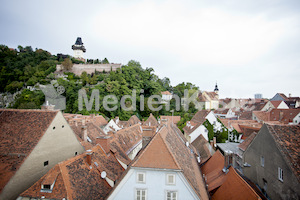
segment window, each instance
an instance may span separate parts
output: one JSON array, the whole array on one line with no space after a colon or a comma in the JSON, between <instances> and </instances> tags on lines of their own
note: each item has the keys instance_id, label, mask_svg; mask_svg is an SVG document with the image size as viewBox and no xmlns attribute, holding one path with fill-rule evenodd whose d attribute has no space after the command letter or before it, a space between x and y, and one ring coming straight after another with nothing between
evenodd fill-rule
<instances>
[{"instance_id":1,"label":"window","mask_svg":"<svg viewBox=\"0 0 300 200\"><path fill-rule=\"evenodd\" d=\"M64 125L62 125L62 128L64 128Z\"/></svg>"},{"instance_id":2,"label":"window","mask_svg":"<svg viewBox=\"0 0 300 200\"><path fill-rule=\"evenodd\" d=\"M145 189L136 189L136 200L146 200L147 198L147 190Z\"/></svg>"},{"instance_id":3,"label":"window","mask_svg":"<svg viewBox=\"0 0 300 200\"><path fill-rule=\"evenodd\" d=\"M55 126L54 125L53 130L55 130Z\"/></svg>"},{"instance_id":4,"label":"window","mask_svg":"<svg viewBox=\"0 0 300 200\"><path fill-rule=\"evenodd\" d=\"M49 161L45 161L44 164L44 166L48 166L49 165Z\"/></svg>"},{"instance_id":5,"label":"window","mask_svg":"<svg viewBox=\"0 0 300 200\"><path fill-rule=\"evenodd\" d=\"M167 179L166 182L167 185L175 185L175 174L167 174L166 179Z\"/></svg>"},{"instance_id":6,"label":"window","mask_svg":"<svg viewBox=\"0 0 300 200\"><path fill-rule=\"evenodd\" d=\"M43 185L43 189L46 189L50 190L51 188L51 186L49 185Z\"/></svg>"},{"instance_id":7,"label":"window","mask_svg":"<svg viewBox=\"0 0 300 200\"><path fill-rule=\"evenodd\" d=\"M75 156L77 156L78 152L75 152Z\"/></svg>"},{"instance_id":8,"label":"window","mask_svg":"<svg viewBox=\"0 0 300 200\"><path fill-rule=\"evenodd\" d=\"M264 158L265 157L261 156L261 166L264 167Z\"/></svg>"},{"instance_id":9,"label":"window","mask_svg":"<svg viewBox=\"0 0 300 200\"><path fill-rule=\"evenodd\" d=\"M283 182L283 171L279 166L278 169L278 179Z\"/></svg>"},{"instance_id":10,"label":"window","mask_svg":"<svg viewBox=\"0 0 300 200\"><path fill-rule=\"evenodd\" d=\"M137 172L137 183L145 183L145 173L141 172Z\"/></svg>"},{"instance_id":11,"label":"window","mask_svg":"<svg viewBox=\"0 0 300 200\"><path fill-rule=\"evenodd\" d=\"M167 191L166 198L166 200L177 200L177 195L178 197L177 192L178 191Z\"/></svg>"}]
</instances>

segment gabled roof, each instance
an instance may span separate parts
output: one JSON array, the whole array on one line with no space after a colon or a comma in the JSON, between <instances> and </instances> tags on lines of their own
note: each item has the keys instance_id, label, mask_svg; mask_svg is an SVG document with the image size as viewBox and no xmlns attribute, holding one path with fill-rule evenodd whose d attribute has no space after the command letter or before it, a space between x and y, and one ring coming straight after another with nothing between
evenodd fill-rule
<instances>
[{"instance_id":1,"label":"gabled roof","mask_svg":"<svg viewBox=\"0 0 300 200\"><path fill-rule=\"evenodd\" d=\"M202 173L205 175L206 179L207 187L209 192L213 191L214 190L220 186L224 182L225 174L222 170L225 162L224 157L218 149L215 154L204 164L201 168Z\"/></svg>"},{"instance_id":2,"label":"gabled roof","mask_svg":"<svg viewBox=\"0 0 300 200\"><path fill-rule=\"evenodd\" d=\"M81 122L80 122L76 124L73 124L70 126L76 135L78 140L81 142L85 142L87 141L84 141L83 131L82 128L85 127L86 127L87 131L87 135L89 139L88 139L87 143L88 141L93 146L97 144L96 139L97 137L104 136L106 135L102 129L98 126L96 125L92 122L88 122L83 126Z\"/></svg>"},{"instance_id":3,"label":"gabled roof","mask_svg":"<svg viewBox=\"0 0 300 200\"><path fill-rule=\"evenodd\" d=\"M226 200L226 199L230 200L251 199L261 199L259 195L254 191L242 177L237 173L233 167L229 167L229 171L226 175L224 183L221 186L213 195L212 198L214 200L218 200L218 199L222 200Z\"/></svg>"},{"instance_id":4,"label":"gabled roof","mask_svg":"<svg viewBox=\"0 0 300 200\"><path fill-rule=\"evenodd\" d=\"M257 134L256 132L252 132L254 133L250 134L250 136L248 136L240 145L239 143L238 149L239 147L242 151L246 151L246 150L253 140Z\"/></svg>"},{"instance_id":5,"label":"gabled roof","mask_svg":"<svg viewBox=\"0 0 300 200\"><path fill-rule=\"evenodd\" d=\"M240 120L252 120L252 111L244 111L244 113L243 111L239 117Z\"/></svg>"},{"instance_id":6,"label":"gabled roof","mask_svg":"<svg viewBox=\"0 0 300 200\"><path fill-rule=\"evenodd\" d=\"M201 133L199 137L198 137L191 143L196 149L199 152L200 156L200 165L206 162L215 152L215 151L212 147L204 137Z\"/></svg>"},{"instance_id":7,"label":"gabled roof","mask_svg":"<svg viewBox=\"0 0 300 200\"><path fill-rule=\"evenodd\" d=\"M172 122L173 119L173 123L176 124L181 120L181 116L160 116L160 119L163 120L167 120Z\"/></svg>"},{"instance_id":8,"label":"gabled roof","mask_svg":"<svg viewBox=\"0 0 300 200\"><path fill-rule=\"evenodd\" d=\"M218 149L214 154L201 168L202 173L206 175L215 170L222 170L224 166L224 161L225 163L224 157L220 151Z\"/></svg>"},{"instance_id":9,"label":"gabled roof","mask_svg":"<svg viewBox=\"0 0 300 200\"><path fill-rule=\"evenodd\" d=\"M156 134L152 140L150 142L146 148L139 157L132 165L134 167L150 168L167 169L175 169L179 170L180 168L177 163L166 144L163 139L162 140L161 134Z\"/></svg>"},{"instance_id":10,"label":"gabled roof","mask_svg":"<svg viewBox=\"0 0 300 200\"><path fill-rule=\"evenodd\" d=\"M141 153L136 161L133 166L137 167L138 166L148 168L148 167L157 168L166 167L169 169L176 169L181 170L187 180L200 199L208 199L207 193L205 187L202 176L199 169L194 153L195 153L191 145L188 148L186 145L186 141L182 135L181 131L175 126L172 126L170 122L167 125L162 127L146 147L143 153ZM159 150L163 151L161 154ZM163 159L166 158L166 160Z\"/></svg>"},{"instance_id":11,"label":"gabled roof","mask_svg":"<svg viewBox=\"0 0 300 200\"><path fill-rule=\"evenodd\" d=\"M168 91L164 91L160 93L163 95L173 95Z\"/></svg>"},{"instance_id":12,"label":"gabled roof","mask_svg":"<svg viewBox=\"0 0 300 200\"><path fill-rule=\"evenodd\" d=\"M0 156L0 193L10 179L18 170L26 158L36 146L48 128L59 111L27 110L5 109L0 109Z\"/></svg>"},{"instance_id":13,"label":"gabled roof","mask_svg":"<svg viewBox=\"0 0 300 200\"><path fill-rule=\"evenodd\" d=\"M148 126L157 126L160 124L158 122L152 114L151 112L150 115L148 119L143 123L143 125Z\"/></svg>"},{"instance_id":14,"label":"gabled roof","mask_svg":"<svg viewBox=\"0 0 300 200\"><path fill-rule=\"evenodd\" d=\"M208 92L204 91L203 93L199 93L198 97L200 102L208 102L214 100L218 100L218 94L215 92Z\"/></svg>"},{"instance_id":15,"label":"gabled roof","mask_svg":"<svg viewBox=\"0 0 300 200\"><path fill-rule=\"evenodd\" d=\"M130 127L122 129L116 132L110 142L110 148L118 152L119 155L118 159L122 159L122 160L125 164L129 164L130 160L127 155L128 155L138 143L142 142L142 130L140 124L137 124Z\"/></svg>"},{"instance_id":16,"label":"gabled roof","mask_svg":"<svg viewBox=\"0 0 300 200\"><path fill-rule=\"evenodd\" d=\"M276 125L266 124L266 126L269 131L269 132L273 137L279 149L283 156L286 160L287 164L290 166L296 177L300 182L300 130L300 126L298 125Z\"/></svg>"},{"instance_id":17,"label":"gabled roof","mask_svg":"<svg viewBox=\"0 0 300 200\"><path fill-rule=\"evenodd\" d=\"M212 111L206 110L200 110L193 116L194 117L190 120L196 123L199 123L204 124L202 123L206 120L206 116Z\"/></svg>"},{"instance_id":18,"label":"gabled roof","mask_svg":"<svg viewBox=\"0 0 300 200\"><path fill-rule=\"evenodd\" d=\"M282 102L284 101L270 101L275 108L277 108L281 103Z\"/></svg>"},{"instance_id":19,"label":"gabled roof","mask_svg":"<svg viewBox=\"0 0 300 200\"><path fill-rule=\"evenodd\" d=\"M39 198L43 196L48 199L60 199L64 198L69 199L105 199L112 188L106 181L105 179L101 178L101 172L106 171L106 177L113 181L120 177L124 170L117 160L113 155L106 155L102 150L100 146L97 145L92 148L91 162L91 166L88 165L85 154L80 155L58 164L32 186L20 195L23 197L32 197ZM52 184L55 183L51 193L41 191L41 185L48 182Z\"/></svg>"}]
</instances>

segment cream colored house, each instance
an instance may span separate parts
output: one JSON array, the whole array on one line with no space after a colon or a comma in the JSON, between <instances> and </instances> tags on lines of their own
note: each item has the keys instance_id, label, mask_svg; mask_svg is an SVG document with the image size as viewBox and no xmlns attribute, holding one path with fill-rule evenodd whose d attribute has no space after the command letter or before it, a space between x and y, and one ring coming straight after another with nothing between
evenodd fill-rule
<instances>
[{"instance_id":1,"label":"cream colored house","mask_svg":"<svg viewBox=\"0 0 300 200\"><path fill-rule=\"evenodd\" d=\"M0 125L1 129L0 134L0 156L1 160L0 165L0 199L5 200L16 199L20 193L24 191L37 181L53 167L58 163L79 154L83 153L84 149L80 144L75 135L60 111L56 110L27 110L5 109L0 109Z\"/></svg>"}]
</instances>

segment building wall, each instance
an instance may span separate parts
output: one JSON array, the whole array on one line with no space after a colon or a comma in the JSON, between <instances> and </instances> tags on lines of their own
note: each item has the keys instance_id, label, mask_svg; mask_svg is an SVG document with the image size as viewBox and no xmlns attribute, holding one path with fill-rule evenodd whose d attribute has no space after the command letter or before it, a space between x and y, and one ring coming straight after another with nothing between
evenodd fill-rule
<instances>
[{"instance_id":1,"label":"building wall","mask_svg":"<svg viewBox=\"0 0 300 200\"><path fill-rule=\"evenodd\" d=\"M211 124L218 130L220 130L222 128L222 124L219 122L218 121L213 112L210 112L206 117L206 118L210 123Z\"/></svg>"},{"instance_id":2,"label":"building wall","mask_svg":"<svg viewBox=\"0 0 300 200\"><path fill-rule=\"evenodd\" d=\"M81 50L74 50L74 57L77 58L83 58L83 51Z\"/></svg>"},{"instance_id":3,"label":"building wall","mask_svg":"<svg viewBox=\"0 0 300 200\"><path fill-rule=\"evenodd\" d=\"M178 196L177 199L182 199L189 200L200 199L196 195L192 188L191 188L181 172L169 170L148 169L142 168L131 168L127 174L108 199L110 200L114 199L115 200L131 200L135 199L135 193L136 189L147 189L147 198L145 198L149 200L156 199L162 199L160 200L166 199L166 191L170 190L173 191L177 191ZM175 174L175 185L166 185L166 174ZM137 172L144 172L146 179L145 183L137 183Z\"/></svg>"},{"instance_id":4,"label":"building wall","mask_svg":"<svg viewBox=\"0 0 300 200\"><path fill-rule=\"evenodd\" d=\"M80 154L84 152L83 148L80 144L61 112L58 113L47 130L31 153L26 159L19 169L11 179L5 187L0 197L1 200L3 199L7 200L12 199L16 199L20 193L24 191L32 185L37 181L53 167L58 163L67 159L75 156L75 153ZM48 161L48 165L44 167L44 161Z\"/></svg>"},{"instance_id":5,"label":"building wall","mask_svg":"<svg viewBox=\"0 0 300 200\"><path fill-rule=\"evenodd\" d=\"M207 141L208 141L208 132L204 125L201 125L196 129L189 135L189 139L188 139L191 144L197 137L198 137L202 134Z\"/></svg>"},{"instance_id":6,"label":"building wall","mask_svg":"<svg viewBox=\"0 0 300 200\"><path fill-rule=\"evenodd\" d=\"M285 102L283 101L282 101L277 108L278 109L289 109L289 108Z\"/></svg>"},{"instance_id":7,"label":"building wall","mask_svg":"<svg viewBox=\"0 0 300 200\"><path fill-rule=\"evenodd\" d=\"M264 188L264 180L268 181L267 182L267 187L266 192L269 197L274 200L281 199L300 199L300 192L299 183L290 168L285 161L282 155L278 149L274 140L272 136L270 135L266 126L263 126L253 141L249 146L243 155L244 163L247 163L251 165L250 167L244 167L243 169L244 175L254 182L254 183L258 184L260 188ZM278 166L283 170L283 182L278 179ZM261 156L265 157L264 158L264 167L261 166Z\"/></svg>"}]
</instances>

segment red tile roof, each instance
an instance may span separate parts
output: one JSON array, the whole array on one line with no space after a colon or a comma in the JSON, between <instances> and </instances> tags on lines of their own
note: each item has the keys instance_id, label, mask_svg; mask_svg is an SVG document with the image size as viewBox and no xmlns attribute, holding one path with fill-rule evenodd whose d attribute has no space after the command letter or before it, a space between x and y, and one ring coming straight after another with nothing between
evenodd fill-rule
<instances>
[{"instance_id":1,"label":"red tile roof","mask_svg":"<svg viewBox=\"0 0 300 200\"><path fill-rule=\"evenodd\" d=\"M300 126L298 125L276 125L266 124L267 127L270 133L273 137L278 146L280 151L285 159L287 163L291 168L298 180L300 181Z\"/></svg>"},{"instance_id":2,"label":"red tile roof","mask_svg":"<svg viewBox=\"0 0 300 200\"><path fill-rule=\"evenodd\" d=\"M211 157L214 153L215 152L211 146L208 142L204 137L202 134L198 137L191 143L199 153L201 157L200 158L200 165L204 163L209 159L211 158Z\"/></svg>"},{"instance_id":3,"label":"red tile roof","mask_svg":"<svg viewBox=\"0 0 300 200\"><path fill-rule=\"evenodd\" d=\"M256 136L257 134L256 132L252 132L254 133L250 134L250 136L249 136L240 144L238 145L240 146L238 146L241 150L246 151L246 150Z\"/></svg>"},{"instance_id":4,"label":"red tile roof","mask_svg":"<svg viewBox=\"0 0 300 200\"><path fill-rule=\"evenodd\" d=\"M132 148L138 144L138 143L142 142L142 129L139 123L130 127L122 129L116 132L113 136L110 142L110 148L118 153L118 159L121 159L125 164L129 164L131 160L128 158L128 154L134 149Z\"/></svg>"},{"instance_id":5,"label":"red tile roof","mask_svg":"<svg viewBox=\"0 0 300 200\"><path fill-rule=\"evenodd\" d=\"M163 120L167 120L172 122L173 119L173 123L176 124L181 120L181 116L160 116L160 119Z\"/></svg>"},{"instance_id":6,"label":"red tile roof","mask_svg":"<svg viewBox=\"0 0 300 200\"><path fill-rule=\"evenodd\" d=\"M190 134L205 122L206 118L206 116L212 111L204 110L199 110L193 117L191 120L186 123L187 124L183 129L184 132L189 135Z\"/></svg>"},{"instance_id":7,"label":"red tile roof","mask_svg":"<svg viewBox=\"0 0 300 200\"><path fill-rule=\"evenodd\" d=\"M38 143L40 139L44 134L55 117L59 111L26 110L6 109L0 109L0 156L0 193L4 187L10 179L18 170L22 163L35 147Z\"/></svg>"},{"instance_id":8,"label":"red tile roof","mask_svg":"<svg viewBox=\"0 0 300 200\"><path fill-rule=\"evenodd\" d=\"M146 147L144 151L139 156L133 165L134 166L158 168L176 169L180 169L183 173L187 180L194 190L200 199L208 199L207 191L206 191L204 182L197 163L194 152L194 148L190 145L188 148L186 145L186 141L183 136L180 130L175 126L171 126L170 121L167 126L163 126L154 137Z\"/></svg>"},{"instance_id":9,"label":"red tile roof","mask_svg":"<svg viewBox=\"0 0 300 200\"><path fill-rule=\"evenodd\" d=\"M66 161L59 163L38 181L32 186L19 196L25 197L40 198L43 196L49 199L60 199L64 198L72 200L73 199L105 199L112 188L106 181L105 179L101 178L101 172L106 171L106 177L113 181L117 180L122 174L124 170L117 160L114 155L108 155L103 152L99 145L97 145L92 148L91 165L90 167L86 161L86 155L84 154L75 157ZM48 181L50 184L54 179L55 181L53 189L51 193L41 191L41 184L42 184Z\"/></svg>"},{"instance_id":10,"label":"red tile roof","mask_svg":"<svg viewBox=\"0 0 300 200\"><path fill-rule=\"evenodd\" d=\"M173 95L168 91L164 91L160 93L163 95Z\"/></svg>"},{"instance_id":11,"label":"red tile roof","mask_svg":"<svg viewBox=\"0 0 300 200\"><path fill-rule=\"evenodd\" d=\"M224 161L225 163L224 157L220 152L218 149L214 154L201 168L202 172L205 176L208 190L210 192L214 190L220 186L225 180L225 174L222 170L224 167Z\"/></svg>"},{"instance_id":12,"label":"red tile roof","mask_svg":"<svg viewBox=\"0 0 300 200\"><path fill-rule=\"evenodd\" d=\"M158 126L159 124L155 117L151 114L153 113L150 113L150 115L148 119L142 124L145 126Z\"/></svg>"},{"instance_id":13,"label":"red tile roof","mask_svg":"<svg viewBox=\"0 0 300 200\"><path fill-rule=\"evenodd\" d=\"M260 197L248 184L235 170L233 167L230 167L228 173L226 174L225 181L217 191L213 194L212 199L213 200L219 200L217 199L224 200L230 200L251 199L261 199Z\"/></svg>"}]
</instances>

